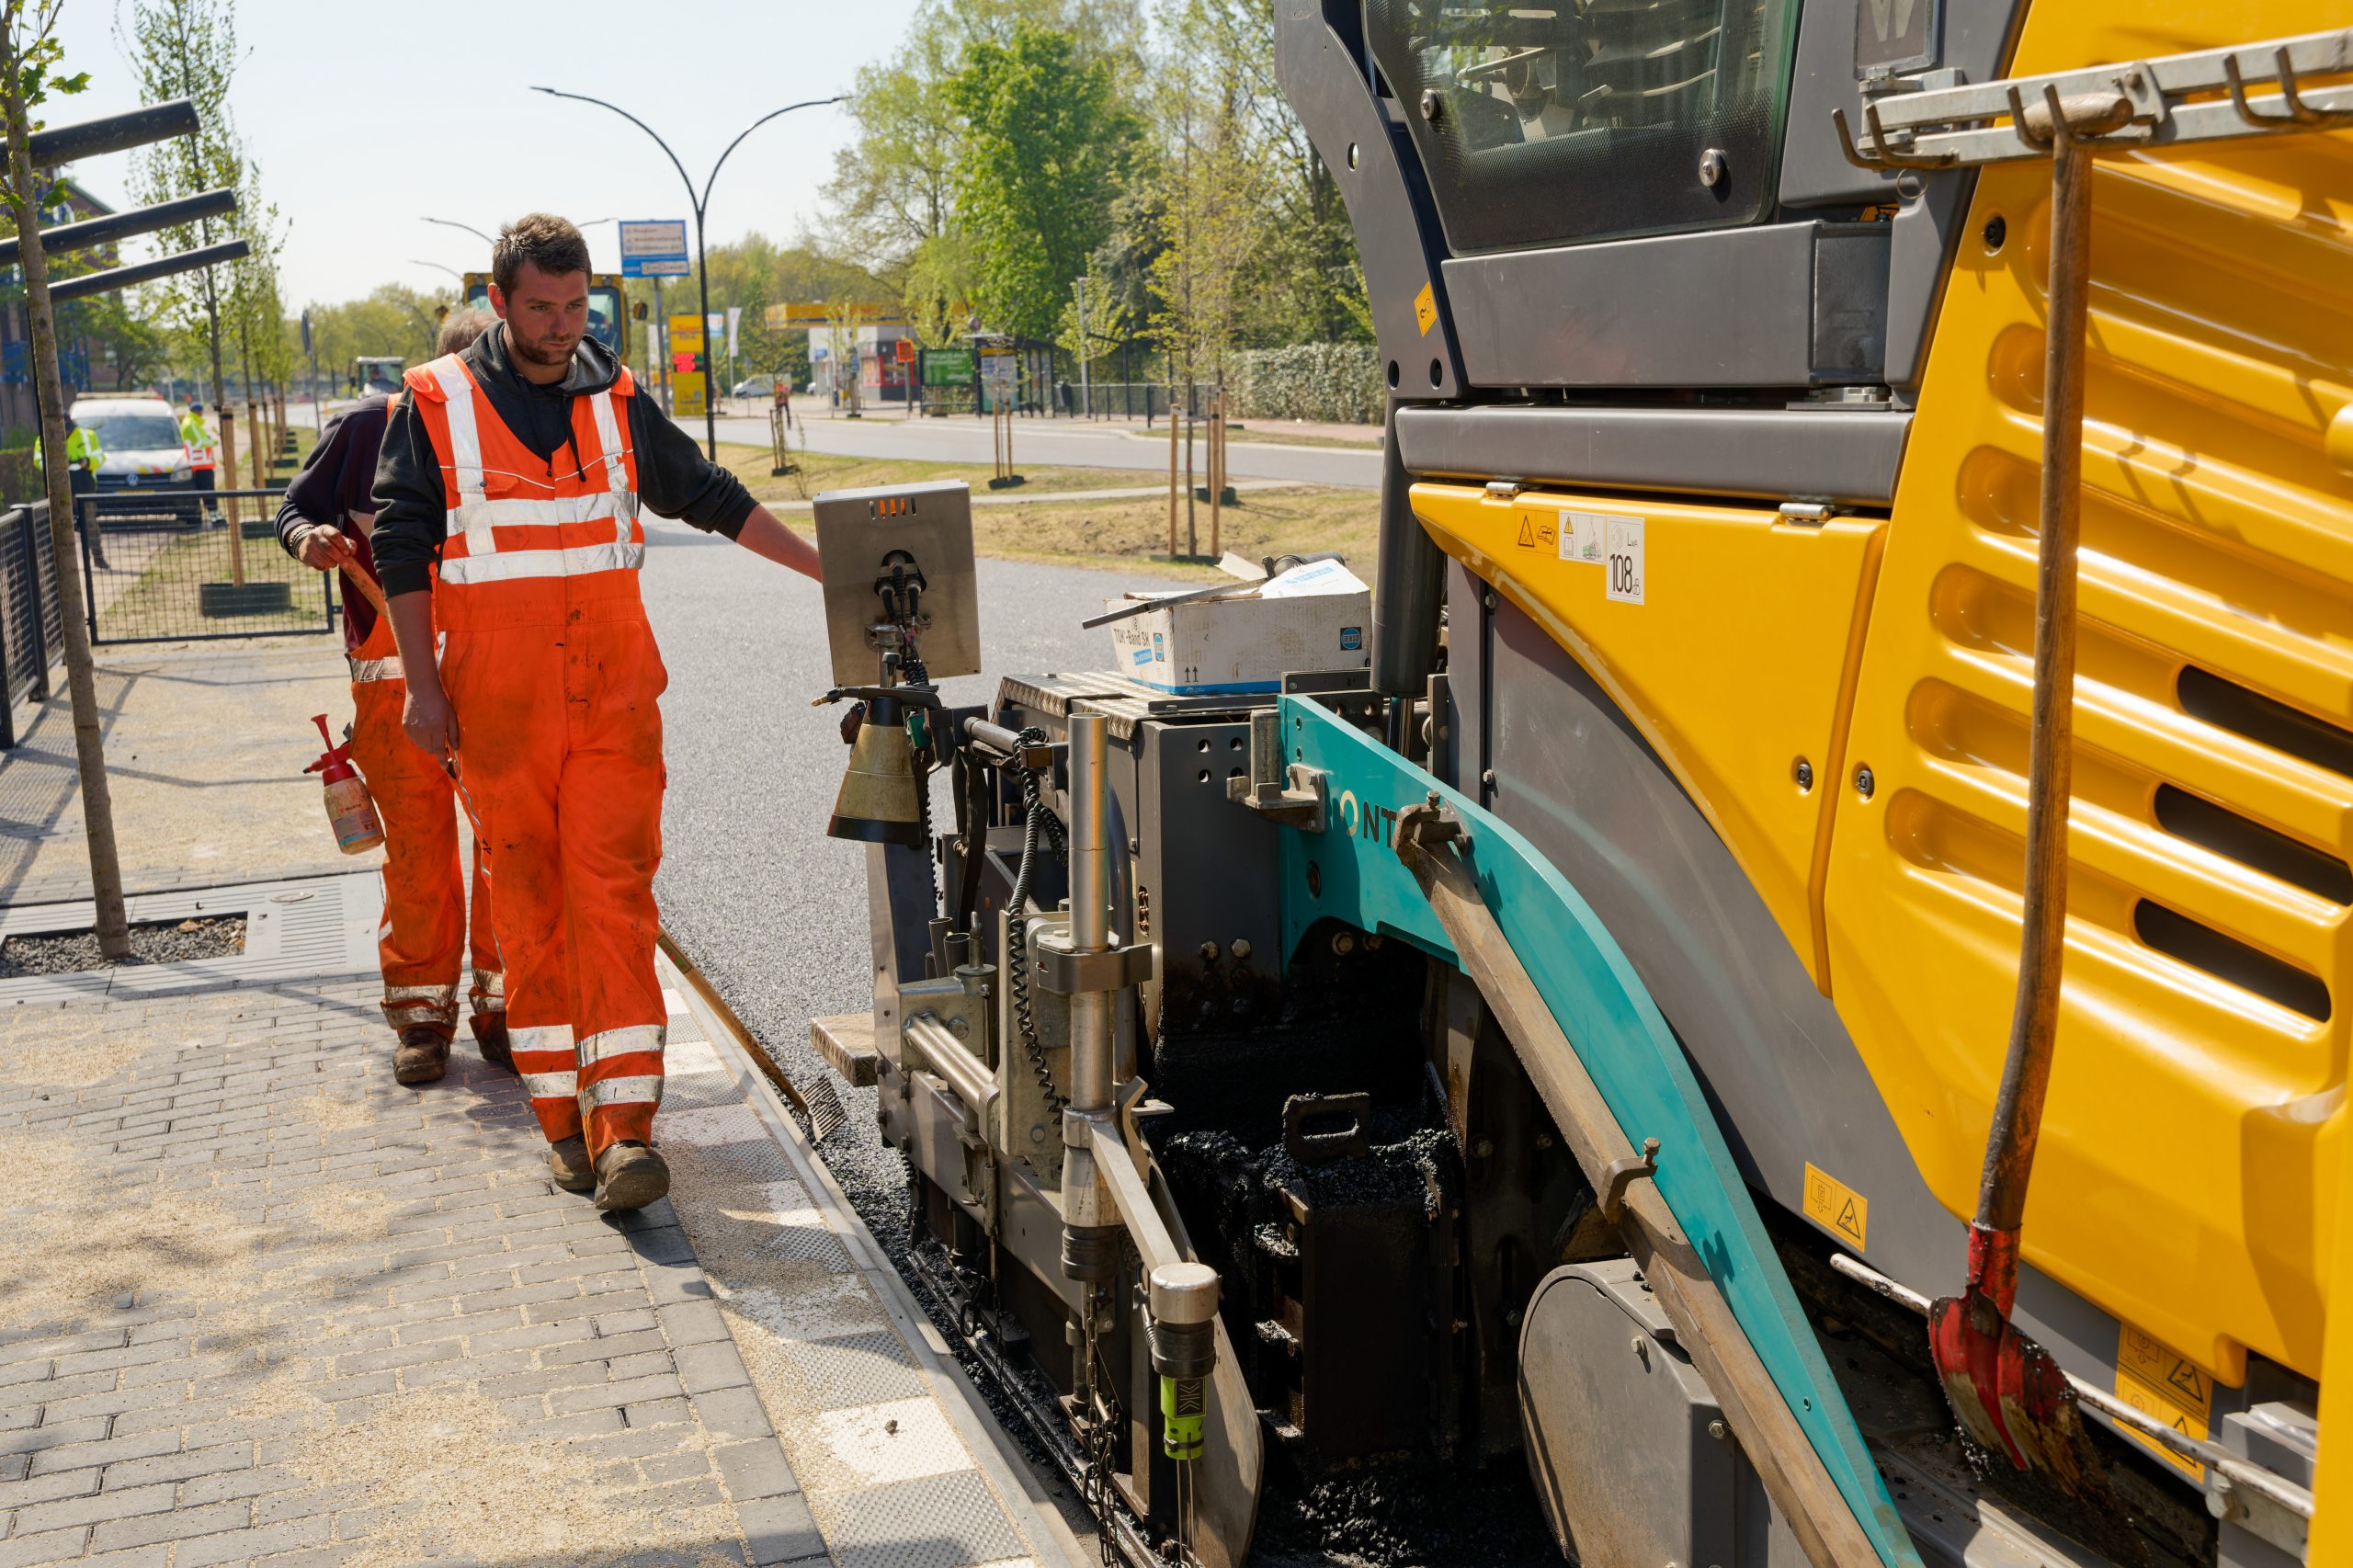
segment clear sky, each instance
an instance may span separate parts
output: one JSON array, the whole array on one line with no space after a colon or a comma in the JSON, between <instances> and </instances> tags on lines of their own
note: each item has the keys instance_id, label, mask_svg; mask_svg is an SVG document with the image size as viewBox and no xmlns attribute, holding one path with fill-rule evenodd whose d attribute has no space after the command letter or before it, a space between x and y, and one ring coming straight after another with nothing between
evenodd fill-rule
<instances>
[{"instance_id":1,"label":"clear sky","mask_svg":"<svg viewBox=\"0 0 2353 1568\"><path fill-rule=\"evenodd\" d=\"M904 32L916 0L240 0L236 21L247 58L234 83L234 118L288 229L281 267L289 307L356 296L388 279L428 289L451 281L428 263L460 270L487 267L486 246L465 233L422 222L428 214L494 232L502 220L539 207L574 218L688 218L685 186L652 139L610 111L529 92L535 84L590 94L620 105L661 132L699 187L720 153L745 125L773 108L847 89L859 64L890 53ZM784 241L814 224L847 117L834 107L803 109L760 128L730 157L711 196L709 237L715 244L756 229ZM59 29L66 71L89 70L91 90L51 108L52 124L135 107L138 97L117 36L118 0L66 0ZM131 153L89 160L73 172L103 200L125 206ZM585 229L598 268L619 267L613 227Z\"/></svg>"}]
</instances>

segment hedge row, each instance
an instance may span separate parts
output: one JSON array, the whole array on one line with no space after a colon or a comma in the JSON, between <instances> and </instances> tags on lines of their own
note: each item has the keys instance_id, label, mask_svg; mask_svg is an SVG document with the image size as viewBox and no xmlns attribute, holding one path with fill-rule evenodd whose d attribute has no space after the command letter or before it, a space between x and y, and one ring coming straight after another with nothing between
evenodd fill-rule
<instances>
[{"instance_id":1,"label":"hedge row","mask_svg":"<svg viewBox=\"0 0 2353 1568\"><path fill-rule=\"evenodd\" d=\"M1228 385L1228 409L1234 417L1378 424L1384 415L1384 392L1380 356L1373 345L1311 344L1243 352L1237 372Z\"/></svg>"}]
</instances>

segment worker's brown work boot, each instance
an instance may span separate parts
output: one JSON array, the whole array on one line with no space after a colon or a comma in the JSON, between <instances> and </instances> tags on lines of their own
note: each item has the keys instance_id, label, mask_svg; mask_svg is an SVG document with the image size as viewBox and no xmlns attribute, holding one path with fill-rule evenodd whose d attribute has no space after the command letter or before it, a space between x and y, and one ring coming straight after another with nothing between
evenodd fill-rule
<instances>
[{"instance_id":1,"label":"worker's brown work boot","mask_svg":"<svg viewBox=\"0 0 2353 1568\"><path fill-rule=\"evenodd\" d=\"M666 1196L671 1179L666 1163L658 1152L647 1144L627 1142L613 1144L597 1158L595 1207L603 1211L627 1211L640 1209Z\"/></svg>"},{"instance_id":2,"label":"worker's brown work boot","mask_svg":"<svg viewBox=\"0 0 2353 1568\"><path fill-rule=\"evenodd\" d=\"M597 1174L588 1158L584 1135L575 1134L551 1144L549 1158L551 1178L558 1187L567 1192L585 1193L593 1190L597 1183Z\"/></svg>"},{"instance_id":3,"label":"worker's brown work boot","mask_svg":"<svg viewBox=\"0 0 2353 1568\"><path fill-rule=\"evenodd\" d=\"M476 1040L478 1050L483 1060L511 1074L516 1072L512 1058L508 1029L503 1014L484 1016L477 1014L469 1018L469 1025Z\"/></svg>"},{"instance_id":4,"label":"worker's brown work boot","mask_svg":"<svg viewBox=\"0 0 2353 1568\"><path fill-rule=\"evenodd\" d=\"M420 1085L438 1080L445 1075L449 1050L449 1039L429 1026L415 1026L402 1031L394 1060L394 1075L397 1083L405 1085Z\"/></svg>"}]
</instances>

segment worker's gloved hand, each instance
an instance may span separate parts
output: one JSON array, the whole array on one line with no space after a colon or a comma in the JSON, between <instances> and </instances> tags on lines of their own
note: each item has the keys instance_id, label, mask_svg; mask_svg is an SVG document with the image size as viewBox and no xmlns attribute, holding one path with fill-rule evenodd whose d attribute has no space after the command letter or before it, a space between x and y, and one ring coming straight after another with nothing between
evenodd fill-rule
<instances>
[{"instance_id":1,"label":"worker's gloved hand","mask_svg":"<svg viewBox=\"0 0 2353 1568\"><path fill-rule=\"evenodd\" d=\"M298 536L296 549L298 558L306 565L321 571L331 571L356 560L356 552L349 541L339 529L321 525L309 525Z\"/></svg>"},{"instance_id":2,"label":"worker's gloved hand","mask_svg":"<svg viewBox=\"0 0 2353 1568\"><path fill-rule=\"evenodd\" d=\"M438 760L455 754L458 744L458 723L452 708L438 683L426 688L413 682L408 686L403 718L404 731L412 742Z\"/></svg>"}]
</instances>

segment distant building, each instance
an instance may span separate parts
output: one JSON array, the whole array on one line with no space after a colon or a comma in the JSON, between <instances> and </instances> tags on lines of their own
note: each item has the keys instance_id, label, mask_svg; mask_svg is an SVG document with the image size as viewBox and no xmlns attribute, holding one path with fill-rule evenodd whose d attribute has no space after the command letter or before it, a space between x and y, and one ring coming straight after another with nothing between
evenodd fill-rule
<instances>
[{"instance_id":1,"label":"distant building","mask_svg":"<svg viewBox=\"0 0 2353 1568\"><path fill-rule=\"evenodd\" d=\"M0 426L29 428L39 421L29 357L28 327L21 267L0 268ZM60 375L70 394L89 391L119 391L116 366L102 361L94 367L92 346L74 331L70 319L60 321ZM116 210L68 176L58 180L41 214L43 229L109 214ZM110 244L74 253L69 262L74 274L119 266L119 248Z\"/></svg>"},{"instance_id":2,"label":"distant building","mask_svg":"<svg viewBox=\"0 0 2353 1568\"><path fill-rule=\"evenodd\" d=\"M914 366L898 361L896 343L913 336L913 329L902 322L848 327L838 332L824 324L809 327L812 382L815 395L843 403L853 374L847 364L848 355L855 353L860 403L870 405L906 401ZM836 338L840 338L841 362L836 364Z\"/></svg>"}]
</instances>

